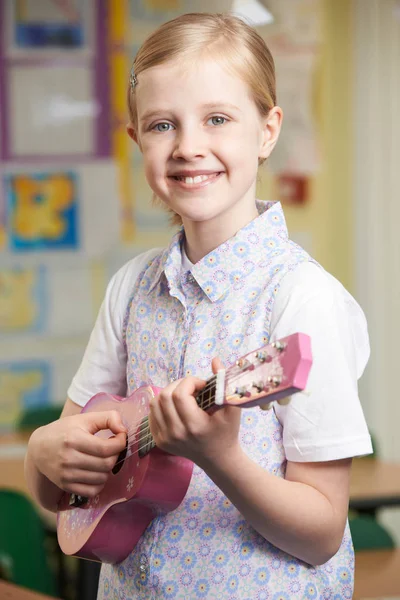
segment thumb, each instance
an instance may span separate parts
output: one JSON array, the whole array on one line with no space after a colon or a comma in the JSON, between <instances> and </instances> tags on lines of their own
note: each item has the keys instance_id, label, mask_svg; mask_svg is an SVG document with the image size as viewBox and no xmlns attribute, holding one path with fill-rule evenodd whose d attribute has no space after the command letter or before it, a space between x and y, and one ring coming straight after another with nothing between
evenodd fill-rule
<instances>
[{"instance_id":1,"label":"thumb","mask_svg":"<svg viewBox=\"0 0 400 600\"><path fill-rule=\"evenodd\" d=\"M86 428L89 433L94 434L102 430L111 430L114 434L123 433L127 433L127 429L123 424L121 414L116 410L109 410L111 411L95 412L90 412L85 414L86 420Z\"/></svg>"},{"instance_id":2,"label":"thumb","mask_svg":"<svg viewBox=\"0 0 400 600\"><path fill-rule=\"evenodd\" d=\"M212 368L213 374L216 374L219 369L223 369L224 367L224 366L220 358L218 357L214 357L212 360Z\"/></svg>"}]
</instances>

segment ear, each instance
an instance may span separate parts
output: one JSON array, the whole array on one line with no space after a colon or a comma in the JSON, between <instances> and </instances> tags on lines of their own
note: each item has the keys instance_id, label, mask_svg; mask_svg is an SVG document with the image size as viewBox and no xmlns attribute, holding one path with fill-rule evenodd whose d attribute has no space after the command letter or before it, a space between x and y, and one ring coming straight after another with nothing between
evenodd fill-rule
<instances>
[{"instance_id":1,"label":"ear","mask_svg":"<svg viewBox=\"0 0 400 600\"><path fill-rule=\"evenodd\" d=\"M140 150L141 150L141 147L140 142L137 135L136 130L132 122L129 122L126 127L126 130L130 138L138 145Z\"/></svg>"},{"instance_id":2,"label":"ear","mask_svg":"<svg viewBox=\"0 0 400 600\"><path fill-rule=\"evenodd\" d=\"M278 139L280 133L283 117L283 112L281 108L275 105L270 111L267 117L263 121L263 129L262 133L261 146L259 154L259 158L265 159L269 157Z\"/></svg>"}]
</instances>

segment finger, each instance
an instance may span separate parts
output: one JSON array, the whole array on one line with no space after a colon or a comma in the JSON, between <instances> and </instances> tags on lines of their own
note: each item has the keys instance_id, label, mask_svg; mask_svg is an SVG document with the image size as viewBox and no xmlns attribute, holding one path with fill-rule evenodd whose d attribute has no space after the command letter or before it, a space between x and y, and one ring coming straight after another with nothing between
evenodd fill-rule
<instances>
[{"instance_id":1,"label":"finger","mask_svg":"<svg viewBox=\"0 0 400 600\"><path fill-rule=\"evenodd\" d=\"M125 433L120 433L107 439L87 433L74 442L74 448L84 454L102 458L108 458L120 454L126 447L127 438Z\"/></svg>"},{"instance_id":2,"label":"finger","mask_svg":"<svg viewBox=\"0 0 400 600\"><path fill-rule=\"evenodd\" d=\"M167 393L164 391L159 395L157 403L156 413L158 418L157 421L160 432L164 429L176 436L184 431L184 427L181 420L175 405L172 395L175 391L175 390L171 393Z\"/></svg>"},{"instance_id":3,"label":"finger","mask_svg":"<svg viewBox=\"0 0 400 600\"><path fill-rule=\"evenodd\" d=\"M163 415L160 406L160 394L158 396L150 400L149 409L150 409L149 414L149 422L150 430L153 436L155 436L166 426L163 419Z\"/></svg>"},{"instance_id":4,"label":"finger","mask_svg":"<svg viewBox=\"0 0 400 600\"><path fill-rule=\"evenodd\" d=\"M190 401L190 398L196 397L197 393L205 387L206 383L205 381L194 377L188 377L183 379L173 392L172 395L173 402L177 412L182 422L186 425L196 419L199 420L205 417L205 412L200 409L195 401Z\"/></svg>"},{"instance_id":5,"label":"finger","mask_svg":"<svg viewBox=\"0 0 400 600\"><path fill-rule=\"evenodd\" d=\"M94 434L102 430L110 429L115 435L122 432L126 434L127 430L122 421L122 415L116 410L111 410L109 411L84 413L86 430L89 433Z\"/></svg>"},{"instance_id":6,"label":"finger","mask_svg":"<svg viewBox=\"0 0 400 600\"><path fill-rule=\"evenodd\" d=\"M103 473L109 473L113 468L118 458L117 454L107 458L102 458L78 452L74 458L70 462L70 468L75 469Z\"/></svg>"},{"instance_id":7,"label":"finger","mask_svg":"<svg viewBox=\"0 0 400 600\"><path fill-rule=\"evenodd\" d=\"M213 374L217 374L218 370L223 369L224 369L224 366L220 358L218 357L214 357L212 360L212 370Z\"/></svg>"},{"instance_id":8,"label":"finger","mask_svg":"<svg viewBox=\"0 0 400 600\"><path fill-rule=\"evenodd\" d=\"M61 489L70 494L75 494L81 496L85 498L93 498L99 494L104 489L104 484L98 485L97 486L79 483L67 483L66 485L62 485Z\"/></svg>"},{"instance_id":9,"label":"finger","mask_svg":"<svg viewBox=\"0 0 400 600\"><path fill-rule=\"evenodd\" d=\"M105 473L94 472L85 470L71 470L61 478L61 482L63 486L68 486L75 483L79 484L90 485L104 485L108 479L109 474Z\"/></svg>"}]
</instances>

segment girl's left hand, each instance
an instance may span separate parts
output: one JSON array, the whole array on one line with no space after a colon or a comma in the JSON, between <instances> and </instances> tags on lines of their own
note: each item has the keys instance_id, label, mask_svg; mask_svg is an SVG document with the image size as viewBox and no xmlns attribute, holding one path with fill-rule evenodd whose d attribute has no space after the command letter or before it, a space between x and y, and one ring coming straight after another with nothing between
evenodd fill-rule
<instances>
[{"instance_id":1,"label":"girl's left hand","mask_svg":"<svg viewBox=\"0 0 400 600\"><path fill-rule=\"evenodd\" d=\"M150 402L149 424L151 432L157 446L166 452L187 458L200 465L210 461L214 462L221 453L225 454L239 446L238 436L240 425L241 408L226 406L208 414L198 406L195 399L195 394L203 389L206 381L190 376L172 383L163 389L158 396ZM212 362L212 367L214 375L222 366L221 361L215 357Z\"/></svg>"}]
</instances>

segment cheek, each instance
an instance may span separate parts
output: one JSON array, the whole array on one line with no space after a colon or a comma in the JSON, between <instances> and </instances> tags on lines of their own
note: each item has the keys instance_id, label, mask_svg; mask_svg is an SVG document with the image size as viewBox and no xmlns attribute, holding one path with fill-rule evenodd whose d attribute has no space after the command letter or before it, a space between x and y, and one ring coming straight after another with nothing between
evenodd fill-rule
<instances>
[{"instance_id":1,"label":"cheek","mask_svg":"<svg viewBox=\"0 0 400 600\"><path fill-rule=\"evenodd\" d=\"M153 141L150 143L144 143L142 147L142 151L145 171L146 170L152 171L154 173L159 172L164 170L165 166L165 162L168 156L168 149L167 145L165 141L160 140L158 143Z\"/></svg>"},{"instance_id":2,"label":"cheek","mask_svg":"<svg viewBox=\"0 0 400 600\"><path fill-rule=\"evenodd\" d=\"M253 131L243 130L226 139L224 145L224 154L225 160L230 162L232 166L238 166L248 168L253 164L257 164L260 147L258 132Z\"/></svg>"},{"instance_id":3,"label":"cheek","mask_svg":"<svg viewBox=\"0 0 400 600\"><path fill-rule=\"evenodd\" d=\"M153 162L150 159L149 161L147 156L144 156L143 167L144 173L147 180L149 181L153 180L154 176L154 171L152 167Z\"/></svg>"},{"instance_id":4,"label":"cheek","mask_svg":"<svg viewBox=\"0 0 400 600\"><path fill-rule=\"evenodd\" d=\"M152 146L143 146L143 166L146 177L154 178L160 170L162 162L161 162L159 153L156 148L152 144Z\"/></svg>"},{"instance_id":5,"label":"cheek","mask_svg":"<svg viewBox=\"0 0 400 600\"><path fill-rule=\"evenodd\" d=\"M253 146L255 145L241 144L236 143L234 147L231 147L229 155L226 155L229 170L235 174L240 178L256 175L258 164L258 149Z\"/></svg>"}]
</instances>

